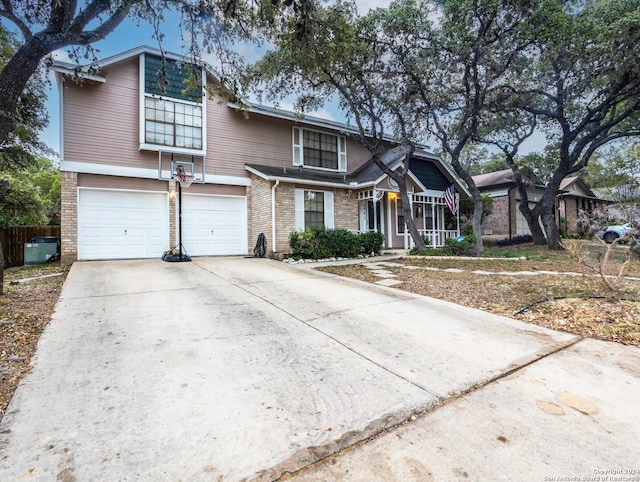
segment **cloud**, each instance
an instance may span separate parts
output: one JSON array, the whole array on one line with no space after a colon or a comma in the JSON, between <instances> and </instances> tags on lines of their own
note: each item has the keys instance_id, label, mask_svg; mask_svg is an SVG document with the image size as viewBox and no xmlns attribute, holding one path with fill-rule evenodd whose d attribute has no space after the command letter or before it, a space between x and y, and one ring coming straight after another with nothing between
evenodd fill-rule
<instances>
[{"instance_id":1,"label":"cloud","mask_svg":"<svg viewBox=\"0 0 640 482\"><path fill-rule=\"evenodd\" d=\"M337 121L336 117L332 113L325 109L322 109L317 111L311 112L307 112L304 114L311 116L320 118L331 121ZM292 102L279 102L278 107L280 109L292 112L296 111L294 105Z\"/></svg>"},{"instance_id":2,"label":"cloud","mask_svg":"<svg viewBox=\"0 0 640 482\"><path fill-rule=\"evenodd\" d=\"M357 10L360 15L363 15L367 13L371 10L378 8L384 8L388 7L392 0L356 0L356 4Z\"/></svg>"}]
</instances>

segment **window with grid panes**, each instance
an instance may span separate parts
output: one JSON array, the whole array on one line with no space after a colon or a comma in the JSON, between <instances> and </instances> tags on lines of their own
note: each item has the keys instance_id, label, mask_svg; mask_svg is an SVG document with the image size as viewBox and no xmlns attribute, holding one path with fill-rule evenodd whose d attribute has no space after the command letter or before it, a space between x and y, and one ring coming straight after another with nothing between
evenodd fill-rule
<instances>
[{"instance_id":1,"label":"window with grid panes","mask_svg":"<svg viewBox=\"0 0 640 482\"><path fill-rule=\"evenodd\" d=\"M397 234L403 234L405 229L404 215L403 208L402 200L400 198L396 198L396 204L397 226Z\"/></svg>"},{"instance_id":2,"label":"window with grid panes","mask_svg":"<svg viewBox=\"0 0 640 482\"><path fill-rule=\"evenodd\" d=\"M202 107L151 97L145 97L145 139L147 143L196 149L202 149Z\"/></svg>"},{"instance_id":3,"label":"window with grid panes","mask_svg":"<svg viewBox=\"0 0 640 482\"><path fill-rule=\"evenodd\" d=\"M309 228L313 226L321 225L324 226L325 221L324 198L324 193L315 191L304 191L304 210L305 228Z\"/></svg>"},{"instance_id":4,"label":"window with grid panes","mask_svg":"<svg viewBox=\"0 0 640 482\"><path fill-rule=\"evenodd\" d=\"M303 135L304 164L307 166L318 167L335 170L338 170L338 137L334 135L319 132L304 130Z\"/></svg>"},{"instance_id":5,"label":"window with grid panes","mask_svg":"<svg viewBox=\"0 0 640 482\"><path fill-rule=\"evenodd\" d=\"M161 58L146 54L145 62L144 137L145 143L199 150L203 149L203 112L201 104L202 92L187 89L185 83L192 73L190 64L180 64L173 60L165 59L164 64Z\"/></svg>"}]
</instances>

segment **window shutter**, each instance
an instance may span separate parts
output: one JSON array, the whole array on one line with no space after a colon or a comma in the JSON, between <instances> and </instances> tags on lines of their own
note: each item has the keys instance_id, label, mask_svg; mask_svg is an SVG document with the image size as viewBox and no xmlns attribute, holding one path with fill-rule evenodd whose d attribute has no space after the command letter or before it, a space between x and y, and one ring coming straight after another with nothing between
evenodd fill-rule
<instances>
[{"instance_id":1,"label":"window shutter","mask_svg":"<svg viewBox=\"0 0 640 482\"><path fill-rule=\"evenodd\" d=\"M295 229L298 231L304 230L305 226L304 205L304 190L300 189L295 189Z\"/></svg>"},{"instance_id":2,"label":"window shutter","mask_svg":"<svg viewBox=\"0 0 640 482\"><path fill-rule=\"evenodd\" d=\"M334 197L333 192L324 192L324 223L326 229L334 229Z\"/></svg>"},{"instance_id":3,"label":"window shutter","mask_svg":"<svg viewBox=\"0 0 640 482\"><path fill-rule=\"evenodd\" d=\"M301 129L293 126L292 131L293 143L292 141L293 149L293 166L299 166L303 164L302 136Z\"/></svg>"},{"instance_id":4,"label":"window shutter","mask_svg":"<svg viewBox=\"0 0 640 482\"><path fill-rule=\"evenodd\" d=\"M338 167L340 172L347 172L346 144L346 139L343 135L338 137L339 150Z\"/></svg>"}]
</instances>

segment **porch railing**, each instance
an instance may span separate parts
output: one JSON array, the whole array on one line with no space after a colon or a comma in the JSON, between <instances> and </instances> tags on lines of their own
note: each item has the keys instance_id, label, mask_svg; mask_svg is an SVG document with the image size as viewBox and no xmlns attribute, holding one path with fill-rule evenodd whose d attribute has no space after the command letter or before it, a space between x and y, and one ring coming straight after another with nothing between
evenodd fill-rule
<instances>
[{"instance_id":1,"label":"porch railing","mask_svg":"<svg viewBox=\"0 0 640 482\"><path fill-rule=\"evenodd\" d=\"M418 229L419 233L426 241L427 247L441 247L445 245L445 240L450 238L454 239L458 237L459 234L457 230L450 230ZM411 248L413 248L414 244L412 239L410 239Z\"/></svg>"}]
</instances>

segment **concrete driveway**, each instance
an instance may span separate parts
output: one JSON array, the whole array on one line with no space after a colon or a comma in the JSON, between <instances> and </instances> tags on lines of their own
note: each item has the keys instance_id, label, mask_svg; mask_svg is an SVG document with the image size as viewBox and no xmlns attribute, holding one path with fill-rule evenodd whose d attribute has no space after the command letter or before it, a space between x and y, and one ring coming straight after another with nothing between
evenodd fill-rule
<instances>
[{"instance_id":1,"label":"concrete driveway","mask_svg":"<svg viewBox=\"0 0 640 482\"><path fill-rule=\"evenodd\" d=\"M599 469L638 470L640 371L640 355L638 349L590 340L579 342L577 337L404 292L346 280L264 259L228 258L197 258L191 263L164 263L158 260L75 263L68 276L55 315L41 338L32 373L22 381L0 426L0 480L124 481L273 480L339 452L327 462L295 473L302 480L543 480L541 476L588 475ZM362 445L356 443L378 434L383 435Z\"/></svg>"}]
</instances>

